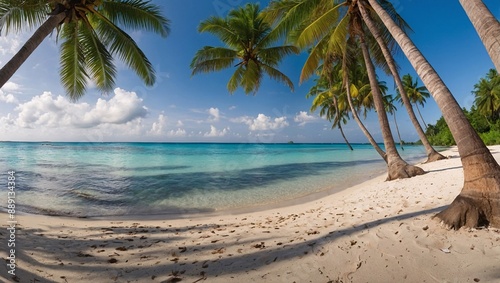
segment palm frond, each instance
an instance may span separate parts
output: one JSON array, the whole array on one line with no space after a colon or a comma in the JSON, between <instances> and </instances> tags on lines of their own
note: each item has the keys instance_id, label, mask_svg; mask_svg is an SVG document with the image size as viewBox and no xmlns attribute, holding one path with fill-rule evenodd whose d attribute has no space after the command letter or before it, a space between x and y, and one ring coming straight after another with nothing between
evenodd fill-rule
<instances>
[{"instance_id":1,"label":"palm frond","mask_svg":"<svg viewBox=\"0 0 500 283\"><path fill-rule=\"evenodd\" d=\"M294 91L294 86L292 81L284 74L271 66L265 64L261 64L261 67L264 71L266 73L273 79L279 82L281 82L283 83L291 89L291 91Z\"/></svg>"},{"instance_id":2,"label":"palm frond","mask_svg":"<svg viewBox=\"0 0 500 283\"><path fill-rule=\"evenodd\" d=\"M320 40L330 33L333 27L335 27L339 20L340 13L339 10L345 4L341 3L341 4L335 6L327 11L323 13L316 19L310 23L303 29L301 30L295 43L296 43L299 48L304 48L311 45Z\"/></svg>"},{"instance_id":3,"label":"palm frond","mask_svg":"<svg viewBox=\"0 0 500 283\"><path fill-rule=\"evenodd\" d=\"M106 93L112 91L115 83L114 79L116 75L116 69L114 65L112 56L100 40L90 24L83 22L83 23L79 31L79 41L85 57L86 68L91 78L95 83L98 89Z\"/></svg>"},{"instance_id":4,"label":"palm frond","mask_svg":"<svg viewBox=\"0 0 500 283\"><path fill-rule=\"evenodd\" d=\"M119 0L117 1L102 1L102 5L100 5L98 11L107 17L112 22L118 25L120 25L126 28L149 31L165 37L170 33L170 21L162 15L160 7L148 1L140 0Z\"/></svg>"},{"instance_id":5,"label":"palm frond","mask_svg":"<svg viewBox=\"0 0 500 283\"><path fill-rule=\"evenodd\" d=\"M154 69L151 63L143 52L129 35L98 12L88 16L95 24L97 33L104 44L108 46L110 54L115 54L143 80L146 85L154 85L156 78Z\"/></svg>"},{"instance_id":6,"label":"palm frond","mask_svg":"<svg viewBox=\"0 0 500 283\"><path fill-rule=\"evenodd\" d=\"M270 66L275 66L286 56L293 54L299 54L300 50L296 47L291 45L286 45L284 46L277 46L259 50L258 55L259 59L265 64L272 65Z\"/></svg>"},{"instance_id":7,"label":"palm frond","mask_svg":"<svg viewBox=\"0 0 500 283\"><path fill-rule=\"evenodd\" d=\"M19 32L23 30L37 27L43 23L47 19L50 12L50 7L46 1L40 0L26 0L22 1L18 0L2 0L0 3L0 34L6 35L12 32Z\"/></svg>"},{"instance_id":8,"label":"palm frond","mask_svg":"<svg viewBox=\"0 0 500 283\"><path fill-rule=\"evenodd\" d=\"M68 23L63 26L60 35L63 41L60 50L61 54L60 61L60 69L61 81L70 99L75 101L85 94L86 83L89 78L85 70L85 56L82 47L79 43L78 35L81 27L81 23Z\"/></svg>"}]
</instances>

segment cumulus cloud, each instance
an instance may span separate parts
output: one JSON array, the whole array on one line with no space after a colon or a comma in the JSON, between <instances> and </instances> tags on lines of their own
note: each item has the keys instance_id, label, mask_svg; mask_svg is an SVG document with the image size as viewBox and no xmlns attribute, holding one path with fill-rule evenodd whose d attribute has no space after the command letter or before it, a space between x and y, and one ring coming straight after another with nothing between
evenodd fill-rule
<instances>
[{"instance_id":1,"label":"cumulus cloud","mask_svg":"<svg viewBox=\"0 0 500 283\"><path fill-rule=\"evenodd\" d=\"M21 86L20 85L10 81L8 81L2 86L1 90L7 92L15 93L19 93Z\"/></svg>"},{"instance_id":2,"label":"cumulus cloud","mask_svg":"<svg viewBox=\"0 0 500 283\"><path fill-rule=\"evenodd\" d=\"M207 137L222 137L226 135L229 132L230 128L224 128L224 129L219 131L215 126L211 125L211 129L210 132L205 133L204 136Z\"/></svg>"},{"instance_id":3,"label":"cumulus cloud","mask_svg":"<svg viewBox=\"0 0 500 283\"><path fill-rule=\"evenodd\" d=\"M21 44L21 41L18 35L10 35L8 36L0 36L0 55L15 54L19 48Z\"/></svg>"},{"instance_id":4,"label":"cumulus cloud","mask_svg":"<svg viewBox=\"0 0 500 283\"><path fill-rule=\"evenodd\" d=\"M18 101L13 94L7 94L0 90L0 102L4 102L8 103L17 104L18 102Z\"/></svg>"},{"instance_id":5,"label":"cumulus cloud","mask_svg":"<svg viewBox=\"0 0 500 283\"><path fill-rule=\"evenodd\" d=\"M220 112L218 108L210 108L208 111L208 112L210 116L209 121L216 122L220 120Z\"/></svg>"},{"instance_id":6,"label":"cumulus cloud","mask_svg":"<svg viewBox=\"0 0 500 283\"><path fill-rule=\"evenodd\" d=\"M160 114L156 122L153 123L150 132L149 130L149 134L155 135L159 135L163 134L167 123L167 117L162 114Z\"/></svg>"},{"instance_id":7,"label":"cumulus cloud","mask_svg":"<svg viewBox=\"0 0 500 283\"><path fill-rule=\"evenodd\" d=\"M243 123L248 125L251 131L257 131L276 130L284 128L288 126L289 124L286 117L278 117L273 119L263 114L258 114L257 118L248 117L248 116L236 118L231 120L232 122L239 123Z\"/></svg>"},{"instance_id":8,"label":"cumulus cloud","mask_svg":"<svg viewBox=\"0 0 500 283\"><path fill-rule=\"evenodd\" d=\"M137 96L135 92L128 92L122 89L118 88L114 92L115 95L109 100L99 98L95 105L92 106L86 103L72 103L63 96L55 96L49 92L45 92L41 95L33 97L30 101L19 105L15 110L19 112L17 120L17 125L24 128L32 128L36 126L57 127L90 128L108 124L113 125L119 125L126 124L137 119L145 117L149 111L143 104L143 100Z\"/></svg>"},{"instance_id":9,"label":"cumulus cloud","mask_svg":"<svg viewBox=\"0 0 500 283\"><path fill-rule=\"evenodd\" d=\"M187 136L187 134L185 130L180 128L176 129L178 130L170 130L167 134L167 136L172 137L183 137Z\"/></svg>"},{"instance_id":10,"label":"cumulus cloud","mask_svg":"<svg viewBox=\"0 0 500 283\"><path fill-rule=\"evenodd\" d=\"M308 113L304 111L300 111L300 113L295 116L294 119L295 122L299 123L299 126L303 126L308 123L313 121L317 120L317 118L308 114Z\"/></svg>"}]
</instances>

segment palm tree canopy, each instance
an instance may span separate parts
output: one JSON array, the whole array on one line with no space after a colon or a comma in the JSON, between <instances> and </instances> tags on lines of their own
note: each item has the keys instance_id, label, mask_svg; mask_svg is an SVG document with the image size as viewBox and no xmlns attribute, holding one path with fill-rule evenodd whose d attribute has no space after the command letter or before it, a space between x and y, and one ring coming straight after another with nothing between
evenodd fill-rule
<instances>
[{"instance_id":1,"label":"palm tree canopy","mask_svg":"<svg viewBox=\"0 0 500 283\"><path fill-rule=\"evenodd\" d=\"M24 29L37 27L46 21L49 17L65 13L65 17L56 27L58 40L62 40L60 50L60 73L62 83L68 95L72 100L76 100L84 94L89 80L93 81L98 89L104 92L112 91L116 74L116 68L112 58L118 57L130 68L148 85L153 85L156 78L154 68L143 52L132 38L122 29L145 30L158 34L165 38L169 32L169 20L163 16L158 6L144 0L54 0L50 1L34 0L19 1L15 0L6 0L0 2L0 31L5 34L12 32L19 32Z\"/></svg>"},{"instance_id":2,"label":"palm tree canopy","mask_svg":"<svg viewBox=\"0 0 500 283\"><path fill-rule=\"evenodd\" d=\"M292 45L273 46L277 38L271 35L272 28L263 18L258 4L249 4L230 11L226 18L213 16L201 23L198 28L199 32L207 32L217 36L225 46L221 47L206 46L197 51L191 63L192 75L223 70L233 66L237 68L227 84L228 92L233 93L238 87L242 87L246 94L256 93L260 86L264 74L275 80L283 83L294 90L293 82L284 74L276 68L284 57L291 54L299 54L299 49Z\"/></svg>"},{"instance_id":3,"label":"palm tree canopy","mask_svg":"<svg viewBox=\"0 0 500 283\"><path fill-rule=\"evenodd\" d=\"M426 102L426 99L430 97L430 94L425 86L418 86L418 78L413 79L410 74L407 74L402 77L402 82L409 99L411 103L415 104L419 104L423 107ZM397 95L395 99L403 104L400 92L397 89Z\"/></svg>"},{"instance_id":4,"label":"palm tree canopy","mask_svg":"<svg viewBox=\"0 0 500 283\"><path fill-rule=\"evenodd\" d=\"M479 82L474 85L474 90L472 93L476 96L475 100L475 104L479 112L485 116L493 118L498 117L500 110L500 76L495 69L490 69L488 73L485 78L481 78Z\"/></svg>"}]
</instances>

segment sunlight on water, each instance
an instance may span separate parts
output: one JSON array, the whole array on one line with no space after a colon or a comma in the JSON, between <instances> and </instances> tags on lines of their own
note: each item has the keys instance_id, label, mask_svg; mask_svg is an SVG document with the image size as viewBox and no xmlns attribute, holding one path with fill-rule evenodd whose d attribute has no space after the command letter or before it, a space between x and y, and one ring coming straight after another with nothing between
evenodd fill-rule
<instances>
[{"instance_id":1,"label":"sunlight on water","mask_svg":"<svg viewBox=\"0 0 500 283\"><path fill-rule=\"evenodd\" d=\"M385 164L369 145L355 145L355 151L349 151L344 144L206 144L184 143L177 144L119 143L6 143L0 143L1 169L4 174L9 170L16 170L16 185L17 207L26 212L83 216L154 214L221 210L273 203L327 190L338 190L385 172ZM407 146L401 154L409 163L421 162L426 155L422 146ZM0 201L6 203L6 194L1 194Z\"/></svg>"}]
</instances>

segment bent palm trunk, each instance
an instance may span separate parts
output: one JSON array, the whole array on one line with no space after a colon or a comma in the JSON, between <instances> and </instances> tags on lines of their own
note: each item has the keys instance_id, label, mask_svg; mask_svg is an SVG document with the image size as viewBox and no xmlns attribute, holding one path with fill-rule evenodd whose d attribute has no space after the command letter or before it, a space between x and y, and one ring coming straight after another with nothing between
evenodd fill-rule
<instances>
[{"instance_id":1,"label":"bent palm trunk","mask_svg":"<svg viewBox=\"0 0 500 283\"><path fill-rule=\"evenodd\" d=\"M51 32L63 21L66 16L65 11L56 15L50 16L34 33L21 48L11 59L10 61L5 64L5 66L0 69L0 89L10 79L19 68L36 49Z\"/></svg>"},{"instance_id":2,"label":"bent palm trunk","mask_svg":"<svg viewBox=\"0 0 500 283\"><path fill-rule=\"evenodd\" d=\"M470 227L475 227L482 224L489 224L495 227L500 227L500 167L488 149L468 121L459 105L447 87L433 68L407 35L399 28L389 15L376 0L367 0L385 24L420 77L432 95L441 110L444 117L457 144L464 171L464 185L460 193L448 208L435 216L440 219L451 228L458 229L463 226Z\"/></svg>"},{"instance_id":3,"label":"bent palm trunk","mask_svg":"<svg viewBox=\"0 0 500 283\"><path fill-rule=\"evenodd\" d=\"M381 157L387 164L387 156L386 154L380 147L376 142L373 137L366 128L359 117L353 103L350 88L350 83L346 68L345 56L344 55L343 64L343 79L346 90L346 92L347 100L353 116L358 125L370 143Z\"/></svg>"},{"instance_id":4,"label":"bent palm trunk","mask_svg":"<svg viewBox=\"0 0 500 283\"><path fill-rule=\"evenodd\" d=\"M387 156L388 174L387 180L391 180L411 177L424 174L424 170L418 167L407 164L400 156L396 148L395 144L383 103L382 97L377 82L375 70L369 52L366 42L364 40L363 35L361 35L361 47L368 74L370 82L371 90L383 137Z\"/></svg>"},{"instance_id":5,"label":"bent palm trunk","mask_svg":"<svg viewBox=\"0 0 500 283\"><path fill-rule=\"evenodd\" d=\"M494 64L496 69L500 71L500 24L499 22L481 0L459 0L460 3L471 21Z\"/></svg>"},{"instance_id":6,"label":"bent palm trunk","mask_svg":"<svg viewBox=\"0 0 500 283\"><path fill-rule=\"evenodd\" d=\"M353 148L347 139L344 132L342 127L340 123L339 122L338 127L344 140L346 144L349 148L352 152L353 150Z\"/></svg>"},{"instance_id":7,"label":"bent palm trunk","mask_svg":"<svg viewBox=\"0 0 500 283\"><path fill-rule=\"evenodd\" d=\"M407 111L411 121L422 143L426 150L427 158L427 162L438 161L436 160L447 159L432 147L419 123L407 94L400 77L393 57L382 37L379 30L367 12L363 4L359 3L359 8L364 21L376 40L383 53L384 57L387 62L402 98L403 103Z\"/></svg>"}]
</instances>

